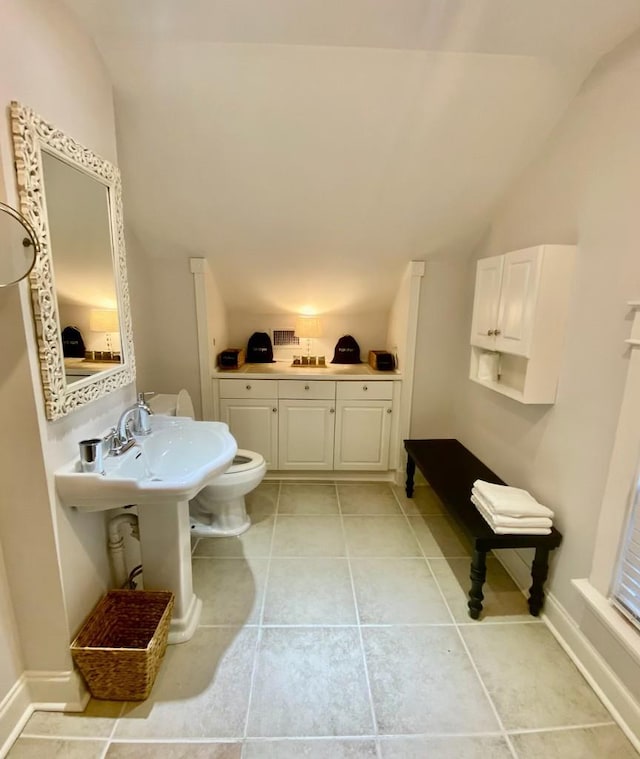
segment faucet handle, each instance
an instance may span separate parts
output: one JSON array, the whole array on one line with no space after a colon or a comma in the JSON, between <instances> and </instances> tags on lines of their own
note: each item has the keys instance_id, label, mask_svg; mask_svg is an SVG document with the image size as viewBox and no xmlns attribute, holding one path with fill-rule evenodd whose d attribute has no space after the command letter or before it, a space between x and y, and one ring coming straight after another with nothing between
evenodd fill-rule
<instances>
[{"instance_id":1,"label":"faucet handle","mask_svg":"<svg viewBox=\"0 0 640 759\"><path fill-rule=\"evenodd\" d=\"M146 401L147 397L153 397L156 393L152 391L148 391L150 392L139 392L137 395L137 402L140 404L145 404L146 406Z\"/></svg>"},{"instance_id":2,"label":"faucet handle","mask_svg":"<svg viewBox=\"0 0 640 759\"><path fill-rule=\"evenodd\" d=\"M114 426L103 439L103 447L107 449L107 455L117 455L121 452L122 446L122 442L119 437L116 429Z\"/></svg>"}]
</instances>

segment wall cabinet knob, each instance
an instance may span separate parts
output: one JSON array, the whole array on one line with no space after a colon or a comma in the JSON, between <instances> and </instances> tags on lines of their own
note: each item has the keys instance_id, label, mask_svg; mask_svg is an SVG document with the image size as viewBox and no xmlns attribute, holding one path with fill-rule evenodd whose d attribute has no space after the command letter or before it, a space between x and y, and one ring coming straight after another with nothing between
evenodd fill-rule
<instances>
[{"instance_id":1,"label":"wall cabinet knob","mask_svg":"<svg viewBox=\"0 0 640 759\"><path fill-rule=\"evenodd\" d=\"M246 390L251 390L251 386L252 387L249 383L247 386L246 384Z\"/></svg>"},{"instance_id":2,"label":"wall cabinet knob","mask_svg":"<svg viewBox=\"0 0 640 759\"><path fill-rule=\"evenodd\" d=\"M387 411L388 414L391 414L392 413L392 409L390 408L388 408Z\"/></svg>"},{"instance_id":3,"label":"wall cabinet knob","mask_svg":"<svg viewBox=\"0 0 640 759\"><path fill-rule=\"evenodd\" d=\"M494 330L490 329L487 331L487 335L490 336L494 335Z\"/></svg>"},{"instance_id":4,"label":"wall cabinet knob","mask_svg":"<svg viewBox=\"0 0 640 759\"><path fill-rule=\"evenodd\" d=\"M500 329L496 329L495 331L494 329L494 335L497 336L501 334L501 330Z\"/></svg>"},{"instance_id":5,"label":"wall cabinet knob","mask_svg":"<svg viewBox=\"0 0 640 759\"><path fill-rule=\"evenodd\" d=\"M332 408L329 410L331 414L335 413L335 409L333 408Z\"/></svg>"},{"instance_id":6,"label":"wall cabinet knob","mask_svg":"<svg viewBox=\"0 0 640 759\"><path fill-rule=\"evenodd\" d=\"M364 385L363 384L363 388L362 386L363 391L367 391L368 390L368 386Z\"/></svg>"},{"instance_id":7,"label":"wall cabinet knob","mask_svg":"<svg viewBox=\"0 0 640 759\"><path fill-rule=\"evenodd\" d=\"M311 389L310 388L310 386L309 385L305 385L304 389L307 390Z\"/></svg>"},{"instance_id":8,"label":"wall cabinet knob","mask_svg":"<svg viewBox=\"0 0 640 759\"><path fill-rule=\"evenodd\" d=\"M277 410L279 410L275 407L272 409L273 413L277 413Z\"/></svg>"}]
</instances>

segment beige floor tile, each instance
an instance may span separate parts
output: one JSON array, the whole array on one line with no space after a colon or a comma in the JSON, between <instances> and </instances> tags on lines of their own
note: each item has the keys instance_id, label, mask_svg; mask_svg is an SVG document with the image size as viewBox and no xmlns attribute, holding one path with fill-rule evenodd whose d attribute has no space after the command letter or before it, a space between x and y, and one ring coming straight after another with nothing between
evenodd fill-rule
<instances>
[{"instance_id":1,"label":"beige floor tile","mask_svg":"<svg viewBox=\"0 0 640 759\"><path fill-rule=\"evenodd\" d=\"M363 627L362 631L378 729L383 734L496 732L499 728L496 719L455 629L448 627L393 627L381 628Z\"/></svg>"},{"instance_id":2,"label":"beige floor tile","mask_svg":"<svg viewBox=\"0 0 640 759\"><path fill-rule=\"evenodd\" d=\"M589 759L637 759L638 754L617 725L546 732L540 732L512 735L511 739L520 759Z\"/></svg>"},{"instance_id":3,"label":"beige floor tile","mask_svg":"<svg viewBox=\"0 0 640 759\"><path fill-rule=\"evenodd\" d=\"M404 486L393 485L392 488L404 512L407 516L428 515L444 515L446 512L440 500L430 486L420 486L415 488L412 498L407 498Z\"/></svg>"},{"instance_id":4,"label":"beige floor tile","mask_svg":"<svg viewBox=\"0 0 640 759\"><path fill-rule=\"evenodd\" d=\"M201 538L194 552L193 556L234 557L269 557L275 521L275 516L266 516L261 518L257 522L253 522L248 530L238 537Z\"/></svg>"},{"instance_id":5,"label":"beige floor tile","mask_svg":"<svg viewBox=\"0 0 640 759\"><path fill-rule=\"evenodd\" d=\"M275 530L272 552L272 556L346 556L345 542L340 516L291 516L285 515L278 517Z\"/></svg>"},{"instance_id":6,"label":"beige floor tile","mask_svg":"<svg viewBox=\"0 0 640 759\"><path fill-rule=\"evenodd\" d=\"M262 482L258 487L245 496L245 505L252 522L256 522L267 516L271 516L277 512L278 496L280 487L280 483L276 482Z\"/></svg>"},{"instance_id":7,"label":"beige floor tile","mask_svg":"<svg viewBox=\"0 0 640 759\"><path fill-rule=\"evenodd\" d=\"M274 558L271 562L267 587L263 622L270 625L353 624L357 623L351 580L347 559L332 558L306 557L301 559L293 558Z\"/></svg>"},{"instance_id":8,"label":"beige floor tile","mask_svg":"<svg viewBox=\"0 0 640 759\"><path fill-rule=\"evenodd\" d=\"M112 731L113 727L123 708L123 702L105 701L91 699L83 713L69 713L36 711L29 719L23 730L23 736L56 736L98 738L109 737Z\"/></svg>"},{"instance_id":9,"label":"beige floor tile","mask_svg":"<svg viewBox=\"0 0 640 759\"><path fill-rule=\"evenodd\" d=\"M318 515L339 514L336 490L334 483L282 483L278 510L278 514Z\"/></svg>"},{"instance_id":10,"label":"beige floor tile","mask_svg":"<svg viewBox=\"0 0 640 759\"><path fill-rule=\"evenodd\" d=\"M361 624L427 624L452 623L451 617L442 598L436 582L423 558L409 559L352 559L351 563Z\"/></svg>"},{"instance_id":11,"label":"beige floor tile","mask_svg":"<svg viewBox=\"0 0 640 759\"><path fill-rule=\"evenodd\" d=\"M169 646L150 699L139 704L129 703L117 726L115 736L119 739L242 738L248 705L250 683L257 637L257 628L199 628L191 640L183 644Z\"/></svg>"},{"instance_id":12,"label":"beige floor tile","mask_svg":"<svg viewBox=\"0 0 640 759\"><path fill-rule=\"evenodd\" d=\"M306 759L377 759L376 746L373 740L316 739L311 741L307 740L267 741L247 741L243 759Z\"/></svg>"},{"instance_id":13,"label":"beige floor tile","mask_svg":"<svg viewBox=\"0 0 640 759\"><path fill-rule=\"evenodd\" d=\"M20 737L14 744L7 755L7 759L101 759L107 742L88 740L66 740L59 738L24 738Z\"/></svg>"},{"instance_id":14,"label":"beige floor tile","mask_svg":"<svg viewBox=\"0 0 640 759\"><path fill-rule=\"evenodd\" d=\"M426 558L456 557L471 556L472 551L470 542L449 518L441 516L422 515L408 518Z\"/></svg>"},{"instance_id":15,"label":"beige floor tile","mask_svg":"<svg viewBox=\"0 0 640 759\"><path fill-rule=\"evenodd\" d=\"M200 625L217 625L258 624L265 587L268 559L248 557L244 558L198 558L193 560L193 586L195 594L203 601Z\"/></svg>"},{"instance_id":16,"label":"beige floor tile","mask_svg":"<svg viewBox=\"0 0 640 759\"><path fill-rule=\"evenodd\" d=\"M525 597L496 558L487 557L487 578L483 588L484 597L482 618L473 623L505 621L533 621ZM429 564L456 621L461 623L470 622L467 603L470 586L470 560L466 558L430 559Z\"/></svg>"},{"instance_id":17,"label":"beige floor tile","mask_svg":"<svg viewBox=\"0 0 640 759\"><path fill-rule=\"evenodd\" d=\"M477 736L472 737L443 737L385 738L380 740L382 759L488 759L512 759L512 754L505 739L497 736ZM552 759L541 754L539 759Z\"/></svg>"},{"instance_id":18,"label":"beige floor tile","mask_svg":"<svg viewBox=\"0 0 640 759\"><path fill-rule=\"evenodd\" d=\"M529 729L606 722L610 717L599 700L544 624L515 623L506 625L467 625L460 629L483 680L507 729Z\"/></svg>"},{"instance_id":19,"label":"beige floor tile","mask_svg":"<svg viewBox=\"0 0 640 759\"><path fill-rule=\"evenodd\" d=\"M421 551L404 517L386 516L344 516L344 524L349 555L353 557L379 557L422 556Z\"/></svg>"},{"instance_id":20,"label":"beige floor tile","mask_svg":"<svg viewBox=\"0 0 640 759\"><path fill-rule=\"evenodd\" d=\"M241 759L242 749L242 743L191 743L112 743L104 759Z\"/></svg>"},{"instance_id":21,"label":"beige floor tile","mask_svg":"<svg viewBox=\"0 0 640 759\"><path fill-rule=\"evenodd\" d=\"M390 485L386 483L366 483L362 484L338 484L338 491L341 512L345 514L370 515L398 515L402 513Z\"/></svg>"},{"instance_id":22,"label":"beige floor tile","mask_svg":"<svg viewBox=\"0 0 640 759\"><path fill-rule=\"evenodd\" d=\"M372 734L373 727L363 660L357 628L267 628L263 630L254 681L253 695L249 713L248 737L319 736L352 736Z\"/></svg>"}]
</instances>

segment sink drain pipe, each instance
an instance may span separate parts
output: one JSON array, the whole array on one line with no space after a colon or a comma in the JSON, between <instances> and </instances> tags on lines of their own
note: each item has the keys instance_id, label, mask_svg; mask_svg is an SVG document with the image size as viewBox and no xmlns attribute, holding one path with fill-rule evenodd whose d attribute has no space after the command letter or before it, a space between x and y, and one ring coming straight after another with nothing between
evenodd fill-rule
<instances>
[{"instance_id":1,"label":"sink drain pipe","mask_svg":"<svg viewBox=\"0 0 640 759\"><path fill-rule=\"evenodd\" d=\"M108 527L108 547L110 555L115 584L116 588L121 588L128 582L129 574L127 570L126 562L124 552L124 540L123 529L127 524L130 528L130 532L133 538L139 539L138 517L134 514L120 514L109 520Z\"/></svg>"}]
</instances>

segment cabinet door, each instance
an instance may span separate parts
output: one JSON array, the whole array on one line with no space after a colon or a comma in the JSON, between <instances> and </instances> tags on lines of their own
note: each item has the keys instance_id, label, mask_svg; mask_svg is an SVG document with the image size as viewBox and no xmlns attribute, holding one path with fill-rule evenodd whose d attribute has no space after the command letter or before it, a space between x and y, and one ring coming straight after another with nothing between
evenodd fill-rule
<instances>
[{"instance_id":1,"label":"cabinet door","mask_svg":"<svg viewBox=\"0 0 640 759\"><path fill-rule=\"evenodd\" d=\"M282 470L331 470L333 466L333 451L335 416L335 401L279 400L279 447L278 468Z\"/></svg>"},{"instance_id":2,"label":"cabinet door","mask_svg":"<svg viewBox=\"0 0 640 759\"><path fill-rule=\"evenodd\" d=\"M236 440L239 448L260 452L265 459L268 468L273 468L277 462L278 428L277 424L278 414L278 400L222 399L220 403L221 421L227 423L231 433Z\"/></svg>"},{"instance_id":3,"label":"cabinet door","mask_svg":"<svg viewBox=\"0 0 640 759\"><path fill-rule=\"evenodd\" d=\"M371 471L388 469L392 405L390 401L358 401L342 400L337 402L334 468L338 470L364 470Z\"/></svg>"},{"instance_id":4,"label":"cabinet door","mask_svg":"<svg viewBox=\"0 0 640 759\"><path fill-rule=\"evenodd\" d=\"M482 347L493 349L495 342L494 332L498 324L498 310L501 282L503 275L503 269L504 255L480 259L477 264L471 335L471 344Z\"/></svg>"},{"instance_id":5,"label":"cabinet door","mask_svg":"<svg viewBox=\"0 0 640 759\"><path fill-rule=\"evenodd\" d=\"M540 247L505 253L497 325L498 332L496 336L494 349L506 353L527 356L530 348L534 321L542 255Z\"/></svg>"}]
</instances>

